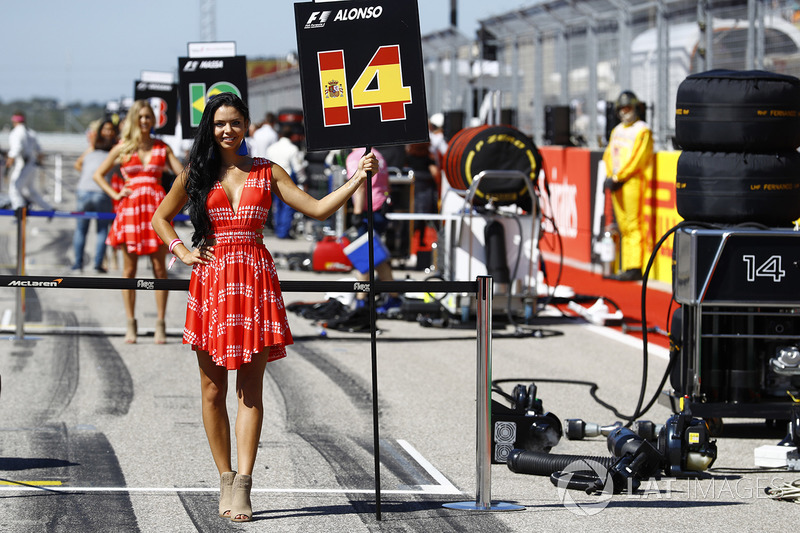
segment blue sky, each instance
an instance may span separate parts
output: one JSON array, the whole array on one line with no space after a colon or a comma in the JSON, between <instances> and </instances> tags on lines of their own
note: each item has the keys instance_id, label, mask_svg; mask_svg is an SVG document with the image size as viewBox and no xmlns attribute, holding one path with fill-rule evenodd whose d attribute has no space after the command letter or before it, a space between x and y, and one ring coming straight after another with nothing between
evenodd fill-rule
<instances>
[{"instance_id":1,"label":"blue sky","mask_svg":"<svg viewBox=\"0 0 800 533\"><path fill-rule=\"evenodd\" d=\"M186 55L186 43L200 41L199 0L133 0L124 3L116 0L21 0L4 4L0 36L0 100L7 102L20 98L51 97L63 102L103 102L131 95L134 80L139 79L141 71L175 71L178 57ZM293 0L217 0L217 41L236 41L238 55L255 56L283 56L296 49ZM478 21L534 2L530 0L458 0L458 26L460 31L470 37L474 36ZM418 0L422 35L449 27L450 0Z\"/></svg>"}]
</instances>

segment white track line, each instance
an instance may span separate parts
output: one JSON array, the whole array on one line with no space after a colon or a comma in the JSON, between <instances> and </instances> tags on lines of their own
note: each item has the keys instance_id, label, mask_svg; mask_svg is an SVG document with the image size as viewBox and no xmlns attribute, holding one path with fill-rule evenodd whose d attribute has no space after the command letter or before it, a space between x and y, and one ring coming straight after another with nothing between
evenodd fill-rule
<instances>
[{"instance_id":1,"label":"white track line","mask_svg":"<svg viewBox=\"0 0 800 533\"><path fill-rule=\"evenodd\" d=\"M0 492L44 492L77 493L83 492L94 493L212 493L219 492L219 488L174 487L84 487L64 485L60 486L28 485L22 480L19 485L6 485L0 486ZM404 495L424 495L463 494L442 474L414 448L406 440L396 440L421 467L439 483L438 485L420 485L418 489L393 489L387 490L381 489L381 494ZM302 489L280 488L253 488L251 492L258 493L313 494L375 494L375 489Z\"/></svg>"},{"instance_id":2,"label":"white track line","mask_svg":"<svg viewBox=\"0 0 800 533\"><path fill-rule=\"evenodd\" d=\"M459 490L425 458L405 440L398 439L397 441L406 451L426 472L438 482L438 485L420 485L429 492L434 491L438 494L462 494Z\"/></svg>"},{"instance_id":3,"label":"white track line","mask_svg":"<svg viewBox=\"0 0 800 533\"><path fill-rule=\"evenodd\" d=\"M91 487L69 486L34 486L25 484L17 486L6 486L0 487L0 492L48 492L71 493L89 492L94 493L210 493L219 492L219 489L212 488L162 487ZM253 488L252 493L275 493L334 494L375 494L374 489L321 489ZM409 495L454 494L462 494L462 492L456 489L452 491L440 489L438 485L420 487L433 487L433 489L423 488L418 490L394 489L387 490L381 489L381 494Z\"/></svg>"},{"instance_id":4,"label":"white track line","mask_svg":"<svg viewBox=\"0 0 800 533\"><path fill-rule=\"evenodd\" d=\"M635 348L642 349L643 343L641 339L623 333L607 327L596 326L591 324L587 324L582 327L588 328L594 332ZM667 361L669 360L669 350L660 346L656 345L652 343L648 343L648 354L655 356Z\"/></svg>"}]
</instances>

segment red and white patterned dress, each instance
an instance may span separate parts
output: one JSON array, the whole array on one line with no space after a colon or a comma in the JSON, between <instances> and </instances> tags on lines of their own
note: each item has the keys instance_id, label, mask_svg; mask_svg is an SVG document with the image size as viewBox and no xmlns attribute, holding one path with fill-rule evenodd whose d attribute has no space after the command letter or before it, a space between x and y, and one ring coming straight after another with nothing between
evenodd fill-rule
<instances>
[{"instance_id":1,"label":"red and white patterned dress","mask_svg":"<svg viewBox=\"0 0 800 533\"><path fill-rule=\"evenodd\" d=\"M154 213L165 196L165 192L161 180L163 170L166 164L166 144L159 140L154 140L148 165L142 163L136 151L121 166L121 171L126 181L125 186L132 190L132 194L120 200L116 209L116 216L109 231L106 243L112 246L125 245L129 253L140 255L150 255L157 251L162 242L153 229L151 223Z\"/></svg>"},{"instance_id":2,"label":"red and white patterned dress","mask_svg":"<svg viewBox=\"0 0 800 533\"><path fill-rule=\"evenodd\" d=\"M194 349L208 351L216 364L231 369L238 369L240 365L251 361L253 354L271 346L267 360L273 361L286 356L285 346L293 343L275 266L272 256L263 244L261 231L265 224L271 203L271 161L257 157L246 180L237 211L235 213L220 182L216 182L209 194L206 203L214 234L214 260L206 265L195 264L191 275L183 340L183 344L191 344Z\"/></svg>"}]
</instances>

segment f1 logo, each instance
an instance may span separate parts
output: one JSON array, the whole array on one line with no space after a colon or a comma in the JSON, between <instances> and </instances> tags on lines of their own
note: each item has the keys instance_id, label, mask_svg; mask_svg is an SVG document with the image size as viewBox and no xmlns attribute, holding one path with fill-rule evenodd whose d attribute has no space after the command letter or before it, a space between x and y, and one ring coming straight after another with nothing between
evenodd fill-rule
<instances>
[{"instance_id":1,"label":"f1 logo","mask_svg":"<svg viewBox=\"0 0 800 533\"><path fill-rule=\"evenodd\" d=\"M305 25L306 29L314 27L317 28L324 26L332 11L314 11L310 16L308 20Z\"/></svg>"}]
</instances>

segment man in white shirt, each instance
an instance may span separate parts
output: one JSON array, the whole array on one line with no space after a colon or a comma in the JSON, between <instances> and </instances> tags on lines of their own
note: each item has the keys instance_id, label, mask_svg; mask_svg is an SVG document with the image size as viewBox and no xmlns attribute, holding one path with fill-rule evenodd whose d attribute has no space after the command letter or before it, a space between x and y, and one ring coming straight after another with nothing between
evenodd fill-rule
<instances>
[{"instance_id":1,"label":"man in white shirt","mask_svg":"<svg viewBox=\"0 0 800 533\"><path fill-rule=\"evenodd\" d=\"M292 131L290 126L286 125L281 129L279 140L271 145L266 149L266 157L283 168L301 188L306 189L302 186L306 180L305 170L306 164L304 154L291 140ZM276 237L283 239L292 238L290 232L295 211L273 194L273 200L271 212L273 213L273 224Z\"/></svg>"},{"instance_id":2,"label":"man in white shirt","mask_svg":"<svg viewBox=\"0 0 800 533\"><path fill-rule=\"evenodd\" d=\"M14 126L9 135L9 151L6 166L11 169L9 187L9 195L11 202L11 208L15 210L25 206L30 202L34 203L46 210L53 210L53 208L35 188L34 179L37 173L37 166L40 155L40 146L33 131L28 129L25 124L25 114L17 110L12 117L12 122Z\"/></svg>"},{"instance_id":3,"label":"man in white shirt","mask_svg":"<svg viewBox=\"0 0 800 533\"><path fill-rule=\"evenodd\" d=\"M437 164L441 166L445 154L447 150L448 144L445 138L443 129L444 123L444 115L441 113L436 113L429 118L430 151Z\"/></svg>"},{"instance_id":4,"label":"man in white shirt","mask_svg":"<svg viewBox=\"0 0 800 533\"><path fill-rule=\"evenodd\" d=\"M278 141L278 134L275 128L276 118L274 114L270 112L266 114L264 124L253 133L253 155L257 157L266 157L267 149L268 147Z\"/></svg>"}]
</instances>

